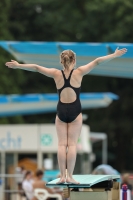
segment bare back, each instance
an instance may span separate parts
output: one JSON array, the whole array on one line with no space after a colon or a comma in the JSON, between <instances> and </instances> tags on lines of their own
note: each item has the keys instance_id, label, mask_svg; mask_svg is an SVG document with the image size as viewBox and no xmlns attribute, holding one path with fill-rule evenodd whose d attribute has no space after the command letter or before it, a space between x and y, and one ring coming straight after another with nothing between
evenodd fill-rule
<instances>
[{"instance_id":1,"label":"bare back","mask_svg":"<svg viewBox=\"0 0 133 200\"><path fill-rule=\"evenodd\" d=\"M44 181L40 180L35 180L33 184L33 188L35 189L38 188L45 189L46 188L45 183Z\"/></svg>"},{"instance_id":2,"label":"bare back","mask_svg":"<svg viewBox=\"0 0 133 200\"><path fill-rule=\"evenodd\" d=\"M76 99L76 94L74 90L72 88L68 87L66 88L64 88L61 93L60 97L61 102L66 103L70 103L75 101ZM81 74L78 69L75 69L72 74L71 78L70 79L70 84L72 87L79 88L81 85L82 78ZM61 70L58 70L56 73L56 74L54 78L56 85L57 89L59 89L63 87L64 85L64 80ZM64 70L64 74L66 79L68 79L71 72L71 70L69 71Z\"/></svg>"}]
</instances>

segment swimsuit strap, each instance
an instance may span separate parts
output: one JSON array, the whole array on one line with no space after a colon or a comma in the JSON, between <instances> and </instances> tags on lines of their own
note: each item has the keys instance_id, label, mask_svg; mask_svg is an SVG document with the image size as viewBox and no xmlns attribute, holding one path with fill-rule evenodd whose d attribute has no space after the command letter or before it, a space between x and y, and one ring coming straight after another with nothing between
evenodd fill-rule
<instances>
[{"instance_id":1,"label":"swimsuit strap","mask_svg":"<svg viewBox=\"0 0 133 200\"><path fill-rule=\"evenodd\" d=\"M70 80L72 73L74 69L72 69L70 73L68 78L66 78L63 70L61 70L62 73L65 80Z\"/></svg>"},{"instance_id":2,"label":"swimsuit strap","mask_svg":"<svg viewBox=\"0 0 133 200\"><path fill-rule=\"evenodd\" d=\"M70 81L72 73L74 69L72 69L69 75L68 80Z\"/></svg>"},{"instance_id":3,"label":"swimsuit strap","mask_svg":"<svg viewBox=\"0 0 133 200\"><path fill-rule=\"evenodd\" d=\"M66 78L64 74L63 70L61 70L64 80L66 80Z\"/></svg>"}]
</instances>

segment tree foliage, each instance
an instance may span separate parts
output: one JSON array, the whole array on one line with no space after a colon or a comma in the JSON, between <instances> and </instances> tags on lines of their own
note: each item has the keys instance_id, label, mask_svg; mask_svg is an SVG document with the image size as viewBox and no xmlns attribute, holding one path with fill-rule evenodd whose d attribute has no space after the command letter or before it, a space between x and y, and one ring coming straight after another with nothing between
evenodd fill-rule
<instances>
[{"instance_id":1,"label":"tree foliage","mask_svg":"<svg viewBox=\"0 0 133 200\"><path fill-rule=\"evenodd\" d=\"M10 7L9 20L9 29L12 34L16 40L26 40L49 41L68 41L103 42L107 41L120 42L132 42L133 22L132 20L133 16L133 5L132 0L117 0L119 1L111 0L102 0L100 1L96 0L92 1L84 0L85 1L77 0L69 0L64 3L64 1L59 0L55 2L54 0L33 0L35 1L30 0L26 1L19 0L13 0Z\"/></svg>"},{"instance_id":2,"label":"tree foliage","mask_svg":"<svg viewBox=\"0 0 133 200\"><path fill-rule=\"evenodd\" d=\"M132 0L100 0L83 0L85 1L77 0L59 1L51 0L11 0L13 1L6 0L0 2L0 40L39 41L51 41L102 42L132 42L133 24L133 5ZM133 166L130 160L133 153L133 139L132 135L133 125L132 121L133 103L132 87L133 81L132 79L113 78L94 76L86 76L83 81L82 88L82 92L101 92L108 91L113 92L119 95L120 99L112 103L108 108L88 110L84 111L89 115L89 119L85 122L90 125L92 131L105 132L108 134L109 148L109 163L120 170L127 169L131 170ZM4 64L8 60L9 60L13 57L2 49L0 49L0 94L16 94L35 93L56 92L53 80L39 74L18 70L7 69ZM1 118L0 123L41 123L50 122L52 118L54 118L55 114L44 115L23 116L6 118ZM100 159L97 159L96 165L100 163ZM97 146L98 152L100 147ZM47 82L47 88L45 86Z\"/></svg>"}]
</instances>

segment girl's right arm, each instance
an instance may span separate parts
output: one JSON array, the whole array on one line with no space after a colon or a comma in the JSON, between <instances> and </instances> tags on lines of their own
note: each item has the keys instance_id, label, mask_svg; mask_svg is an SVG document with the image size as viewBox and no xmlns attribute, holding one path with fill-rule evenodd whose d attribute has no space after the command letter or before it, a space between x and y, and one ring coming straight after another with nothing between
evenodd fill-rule
<instances>
[{"instance_id":1,"label":"girl's right arm","mask_svg":"<svg viewBox=\"0 0 133 200\"><path fill-rule=\"evenodd\" d=\"M17 69L21 69L34 72L38 72L49 77L50 77L54 78L56 70L57 72L58 70L54 68L48 68L40 66L36 64L19 64L17 61L11 60L11 62L7 62L4 64L10 68Z\"/></svg>"}]
</instances>

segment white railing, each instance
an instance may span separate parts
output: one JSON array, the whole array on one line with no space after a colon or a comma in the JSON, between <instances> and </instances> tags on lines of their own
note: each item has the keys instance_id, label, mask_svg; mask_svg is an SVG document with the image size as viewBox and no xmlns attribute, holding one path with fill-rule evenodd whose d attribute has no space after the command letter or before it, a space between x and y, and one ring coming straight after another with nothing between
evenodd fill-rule
<instances>
[{"instance_id":1,"label":"white railing","mask_svg":"<svg viewBox=\"0 0 133 200\"><path fill-rule=\"evenodd\" d=\"M23 190L19 190L18 187L17 178L22 178L22 176L17 174L0 174L0 200L26 200L26 197L21 194L24 194L24 191ZM50 194L45 190L41 191L42 195L40 196L38 191L40 191L40 189L39 189L33 194L38 195L38 197L36 196L38 200L44 200L49 197L53 198L57 198L58 200L62 200L62 199L61 195L57 194ZM48 176L45 178L52 178L52 176Z\"/></svg>"},{"instance_id":2,"label":"white railing","mask_svg":"<svg viewBox=\"0 0 133 200\"><path fill-rule=\"evenodd\" d=\"M21 178L23 176L16 174L0 174L0 200L26 200L26 199L24 196L23 198L21 194L24 193L23 191L18 189L17 178Z\"/></svg>"}]
</instances>

